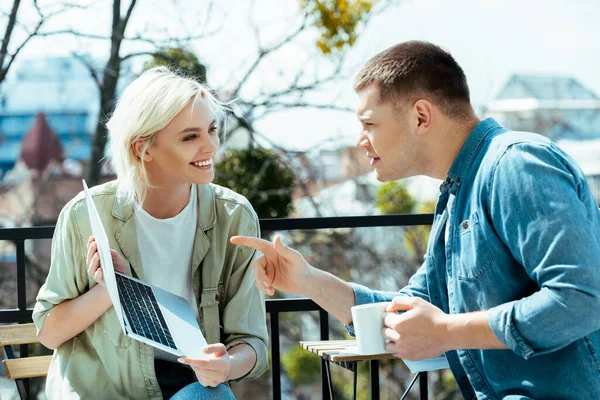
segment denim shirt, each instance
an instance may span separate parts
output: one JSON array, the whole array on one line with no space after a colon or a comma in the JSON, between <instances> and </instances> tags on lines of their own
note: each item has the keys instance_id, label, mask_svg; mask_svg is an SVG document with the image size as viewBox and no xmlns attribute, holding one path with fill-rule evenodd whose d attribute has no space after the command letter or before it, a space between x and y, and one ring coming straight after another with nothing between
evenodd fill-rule
<instances>
[{"instance_id":1,"label":"denim shirt","mask_svg":"<svg viewBox=\"0 0 600 400\"><path fill-rule=\"evenodd\" d=\"M445 353L450 366L465 399L494 399L521 398L550 399L600 399L600 212L582 172L575 162L546 137L530 133L509 131L492 119L485 119L471 132L450 169L446 180L442 185L424 263L401 292L381 292L352 283L356 305L387 301L398 295L419 296L450 314L488 310L489 325L497 337L510 350L458 350ZM455 195L449 211L445 205L450 193ZM447 220L449 240L443 238ZM353 334L351 324L347 329Z\"/></svg>"}]
</instances>

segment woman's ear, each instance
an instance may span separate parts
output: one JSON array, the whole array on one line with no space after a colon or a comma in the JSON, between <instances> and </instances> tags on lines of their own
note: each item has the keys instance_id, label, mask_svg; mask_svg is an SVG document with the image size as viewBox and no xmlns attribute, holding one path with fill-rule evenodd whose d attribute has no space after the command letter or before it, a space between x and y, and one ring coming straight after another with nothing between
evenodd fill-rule
<instances>
[{"instance_id":1,"label":"woman's ear","mask_svg":"<svg viewBox=\"0 0 600 400\"><path fill-rule=\"evenodd\" d=\"M132 145L133 150L138 157L145 162L148 162L152 160L152 156L148 150L145 146L146 142L144 140L140 139L135 142Z\"/></svg>"}]
</instances>

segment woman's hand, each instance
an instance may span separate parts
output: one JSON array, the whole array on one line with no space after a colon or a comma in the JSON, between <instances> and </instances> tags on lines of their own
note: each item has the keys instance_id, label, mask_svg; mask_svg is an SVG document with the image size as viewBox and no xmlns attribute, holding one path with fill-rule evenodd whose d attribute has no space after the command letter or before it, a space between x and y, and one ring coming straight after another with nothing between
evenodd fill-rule
<instances>
[{"instance_id":1,"label":"woman's hand","mask_svg":"<svg viewBox=\"0 0 600 400\"><path fill-rule=\"evenodd\" d=\"M191 366L195 373L200 384L206 387L215 387L222 383L227 381L231 362L229 355L224 344L218 343L208 345L202 350L207 354L212 354L214 357L207 359L194 359L186 357L179 358L178 361L184 364Z\"/></svg>"},{"instance_id":2,"label":"woman's hand","mask_svg":"<svg viewBox=\"0 0 600 400\"><path fill-rule=\"evenodd\" d=\"M88 240L88 249L86 261L89 275L93 277L98 284L105 286L103 274L100 264L100 257L98 251L97 244L94 237L90 236ZM124 274L130 274L129 266L125 259L118 254L115 250L111 249L111 254L113 266L115 270Z\"/></svg>"}]
</instances>

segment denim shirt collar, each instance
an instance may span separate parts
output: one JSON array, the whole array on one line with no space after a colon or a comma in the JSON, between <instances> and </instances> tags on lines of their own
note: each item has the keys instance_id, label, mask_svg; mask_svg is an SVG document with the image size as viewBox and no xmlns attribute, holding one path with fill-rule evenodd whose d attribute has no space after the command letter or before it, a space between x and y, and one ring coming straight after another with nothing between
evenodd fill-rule
<instances>
[{"instance_id":1,"label":"denim shirt collar","mask_svg":"<svg viewBox=\"0 0 600 400\"><path fill-rule=\"evenodd\" d=\"M479 123L470 133L450 168L446 180L440 185L440 192L443 193L447 190L452 194L456 194L457 190L464 178L464 174L467 168L471 163L488 133L496 128L501 128L501 126L494 118L487 118Z\"/></svg>"}]
</instances>

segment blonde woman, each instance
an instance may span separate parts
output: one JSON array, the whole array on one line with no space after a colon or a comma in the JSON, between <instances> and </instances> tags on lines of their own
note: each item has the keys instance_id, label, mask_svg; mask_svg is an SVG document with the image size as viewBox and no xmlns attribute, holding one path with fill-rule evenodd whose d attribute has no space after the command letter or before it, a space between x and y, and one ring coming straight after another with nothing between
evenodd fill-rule
<instances>
[{"instance_id":1,"label":"blonde woman","mask_svg":"<svg viewBox=\"0 0 600 400\"><path fill-rule=\"evenodd\" d=\"M234 398L227 382L260 376L267 368L267 335L263 297L253 284L250 266L255 252L228 242L234 234L260 236L257 216L247 200L234 192L211 183L214 177L213 159L220 144L218 128L225 114L225 107L201 84L162 66L146 71L125 89L107 125L110 136L112 162L118 179L93 188L91 192L108 236L116 269L186 298L197 314L200 326L209 344L203 351L212 355L208 361L175 357L123 335L104 283L96 244L91 234L87 207L81 193L65 206L58 219L52 245L52 260L49 274L38 295L33 315L41 344L55 349L46 384L48 398L223 399Z\"/></svg>"}]
</instances>

